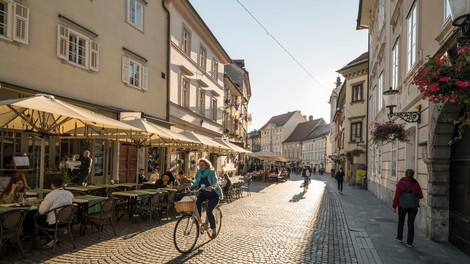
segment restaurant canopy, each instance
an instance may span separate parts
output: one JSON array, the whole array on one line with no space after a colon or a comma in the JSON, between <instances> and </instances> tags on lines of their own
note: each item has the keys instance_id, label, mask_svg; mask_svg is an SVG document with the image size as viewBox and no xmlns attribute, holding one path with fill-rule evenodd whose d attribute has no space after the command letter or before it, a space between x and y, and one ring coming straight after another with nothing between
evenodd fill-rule
<instances>
[{"instance_id":1,"label":"restaurant canopy","mask_svg":"<svg viewBox=\"0 0 470 264\"><path fill-rule=\"evenodd\" d=\"M249 153L246 155L253 157L263 160L270 161L274 161L287 162L288 160L288 158L284 156L272 152L266 151L262 151L258 152L255 152Z\"/></svg>"},{"instance_id":2,"label":"restaurant canopy","mask_svg":"<svg viewBox=\"0 0 470 264\"><path fill-rule=\"evenodd\" d=\"M0 128L15 129L22 130L36 136L41 137L41 147L39 168L40 178L40 188L43 188L44 180L45 138L51 135L63 136L66 131L82 131L82 135L73 135L80 137L87 137L91 135L109 135L115 133L123 133L135 131L140 131L138 128L89 110L77 106L57 99L53 95L37 94L36 96L17 99L12 99L0 101Z\"/></svg>"},{"instance_id":3,"label":"restaurant canopy","mask_svg":"<svg viewBox=\"0 0 470 264\"><path fill-rule=\"evenodd\" d=\"M184 131L179 133L192 140L196 141L200 143L199 148L199 150L201 150L219 154L226 153L233 153L232 149L226 145L218 142L212 138L200 134L192 131Z\"/></svg>"},{"instance_id":4,"label":"restaurant canopy","mask_svg":"<svg viewBox=\"0 0 470 264\"><path fill-rule=\"evenodd\" d=\"M171 130L157 125L148 121L144 118L136 118L134 119L122 120L122 122L137 128L144 131L148 133L148 144L154 146L170 146L187 147L191 147L201 143L191 139L179 133L175 132Z\"/></svg>"},{"instance_id":5,"label":"restaurant canopy","mask_svg":"<svg viewBox=\"0 0 470 264\"><path fill-rule=\"evenodd\" d=\"M237 145L230 142L226 139L222 138L213 138L213 140L226 146L233 150L233 152L240 153L251 153L251 152Z\"/></svg>"}]
</instances>

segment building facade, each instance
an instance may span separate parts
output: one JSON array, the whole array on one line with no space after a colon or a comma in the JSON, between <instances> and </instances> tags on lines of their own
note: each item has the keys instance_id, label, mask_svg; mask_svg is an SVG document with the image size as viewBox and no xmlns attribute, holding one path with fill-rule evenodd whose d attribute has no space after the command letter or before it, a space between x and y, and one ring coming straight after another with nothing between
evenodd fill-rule
<instances>
[{"instance_id":1,"label":"building facade","mask_svg":"<svg viewBox=\"0 0 470 264\"><path fill-rule=\"evenodd\" d=\"M262 127L260 128L261 138L261 151L267 151L272 152L283 156L283 148L282 144L292 132L298 124L307 121L305 117L301 115L300 111L294 111L290 112L276 116L271 117L269 121Z\"/></svg>"},{"instance_id":2,"label":"building facade","mask_svg":"<svg viewBox=\"0 0 470 264\"><path fill-rule=\"evenodd\" d=\"M167 119L168 69L168 13L159 2L135 0L108 1L90 1L86 2L53 0L46 3L38 1L7 1L1 0L0 7L3 21L0 25L0 56L2 62L0 66L0 100L30 96L39 93L45 93L113 118L118 119L122 112L140 112L142 116L159 124L168 126ZM55 173L61 160L89 149L95 162L93 168L91 182L101 183L118 178L123 182L133 181L138 170L137 166L144 166L147 162L144 156L138 160L138 152L135 146L122 144L112 139L83 140L75 139L61 139L56 136L50 136L47 143L47 168ZM5 139L6 132L2 132L0 168L8 165L12 156L27 153L35 168L38 152L38 138L17 129L17 143Z\"/></svg>"},{"instance_id":3,"label":"building facade","mask_svg":"<svg viewBox=\"0 0 470 264\"><path fill-rule=\"evenodd\" d=\"M330 124L327 124L323 121L316 126L301 142L302 148L302 161L305 163L311 164L311 166L316 168L316 172L320 169L324 169L325 171L330 172L332 167L332 163L331 159L327 159L328 155L331 155L330 130Z\"/></svg>"},{"instance_id":4,"label":"building facade","mask_svg":"<svg viewBox=\"0 0 470 264\"><path fill-rule=\"evenodd\" d=\"M289 161L294 162L301 162L306 163L310 161L305 159L307 156L303 154L306 149L303 145L303 140L313 131L319 126L325 124L325 122L322 118L318 119L313 119L313 116L309 116L309 120L305 122L299 123L292 132L283 143L283 155L287 157ZM312 162L308 164L313 164Z\"/></svg>"},{"instance_id":5,"label":"building facade","mask_svg":"<svg viewBox=\"0 0 470 264\"><path fill-rule=\"evenodd\" d=\"M420 203L416 224L429 238L438 241L448 241L470 255L470 215L468 194L470 190L469 148L470 136L467 128L462 140L454 144L449 144L456 132L457 126L450 121L462 114L462 105L457 102L438 105L423 99L418 89L413 83L413 77L429 55L443 54L452 59L457 55L458 48L456 42L457 37L460 33L453 27L447 2L439 0L429 1L375 1L369 0L360 2L357 28L369 30L369 105L368 118L369 126L374 122L386 122L388 110L384 107L382 99L383 89L390 89L399 91L399 99L394 112L421 112L421 122L406 122L397 116L392 117L393 122L404 124L410 135L410 142L394 141L380 145L369 141L368 184L369 190L386 203L391 204L397 181L403 176L406 169L413 169L417 180L422 188L424 196Z\"/></svg>"}]
</instances>

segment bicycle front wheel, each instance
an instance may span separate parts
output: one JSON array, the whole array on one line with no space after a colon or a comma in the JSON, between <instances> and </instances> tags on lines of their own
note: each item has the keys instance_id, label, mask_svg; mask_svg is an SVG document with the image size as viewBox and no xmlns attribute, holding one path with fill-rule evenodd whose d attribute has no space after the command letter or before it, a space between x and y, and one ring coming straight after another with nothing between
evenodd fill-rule
<instances>
[{"instance_id":1,"label":"bicycle front wheel","mask_svg":"<svg viewBox=\"0 0 470 264\"><path fill-rule=\"evenodd\" d=\"M222 212L219 207L215 207L217 208L214 208L213 213L215 219L216 229L216 235L218 236L220 232L222 224ZM209 228L207 228L207 233L210 238L212 234L212 230Z\"/></svg>"},{"instance_id":2,"label":"bicycle front wheel","mask_svg":"<svg viewBox=\"0 0 470 264\"><path fill-rule=\"evenodd\" d=\"M199 234L199 226L196 220L192 216L188 215L184 216L177 221L174 229L173 238L174 244L176 249L181 253L187 253L193 250L196 244Z\"/></svg>"}]
</instances>

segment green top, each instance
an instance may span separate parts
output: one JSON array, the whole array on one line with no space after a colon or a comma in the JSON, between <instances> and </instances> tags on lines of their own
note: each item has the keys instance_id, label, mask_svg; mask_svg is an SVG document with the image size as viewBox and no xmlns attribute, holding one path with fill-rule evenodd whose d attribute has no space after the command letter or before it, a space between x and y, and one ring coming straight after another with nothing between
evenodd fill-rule
<instances>
[{"instance_id":1,"label":"green top","mask_svg":"<svg viewBox=\"0 0 470 264\"><path fill-rule=\"evenodd\" d=\"M207 178L209 182L210 186L212 186L219 197L221 200L223 196L220 186L219 187L217 176L215 171L210 169L207 169L202 172L198 170L195 176L195 179L191 189L195 189L200 187L200 182L202 178Z\"/></svg>"}]
</instances>

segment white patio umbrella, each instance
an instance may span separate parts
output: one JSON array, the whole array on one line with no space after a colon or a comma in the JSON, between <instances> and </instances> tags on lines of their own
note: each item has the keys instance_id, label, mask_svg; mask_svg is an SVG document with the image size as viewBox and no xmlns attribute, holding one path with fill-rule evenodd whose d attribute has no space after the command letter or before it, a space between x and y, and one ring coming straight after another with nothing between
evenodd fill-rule
<instances>
[{"instance_id":1,"label":"white patio umbrella","mask_svg":"<svg viewBox=\"0 0 470 264\"><path fill-rule=\"evenodd\" d=\"M276 161L287 162L288 160L288 158L284 156L272 152L266 151L261 151L259 152L254 152L246 154L249 156L255 157L262 160L271 161Z\"/></svg>"},{"instance_id":2,"label":"white patio umbrella","mask_svg":"<svg viewBox=\"0 0 470 264\"><path fill-rule=\"evenodd\" d=\"M225 144L217 142L217 141L210 137L202 135L198 133L191 131L184 131L179 133L190 139L196 141L200 143L200 148L202 148L208 151L210 151L214 153L226 153L233 152L233 150Z\"/></svg>"},{"instance_id":3,"label":"white patio umbrella","mask_svg":"<svg viewBox=\"0 0 470 264\"><path fill-rule=\"evenodd\" d=\"M213 138L213 140L222 144L230 148L234 152L239 153L243 153L248 154L246 153L251 153L251 151L249 151L241 147L230 142L226 139L222 138Z\"/></svg>"},{"instance_id":4,"label":"white patio umbrella","mask_svg":"<svg viewBox=\"0 0 470 264\"><path fill-rule=\"evenodd\" d=\"M45 136L54 135L60 135L67 131L77 131L78 128L85 128L80 136L87 137L93 134L104 135L108 133L117 133L133 131L138 131L139 129L119 121L100 114L57 99L50 95L38 94L36 96L24 98L0 101L0 128L4 128L21 129L41 138L40 164L39 171L40 169L39 185L42 189L44 185Z\"/></svg>"}]
</instances>

